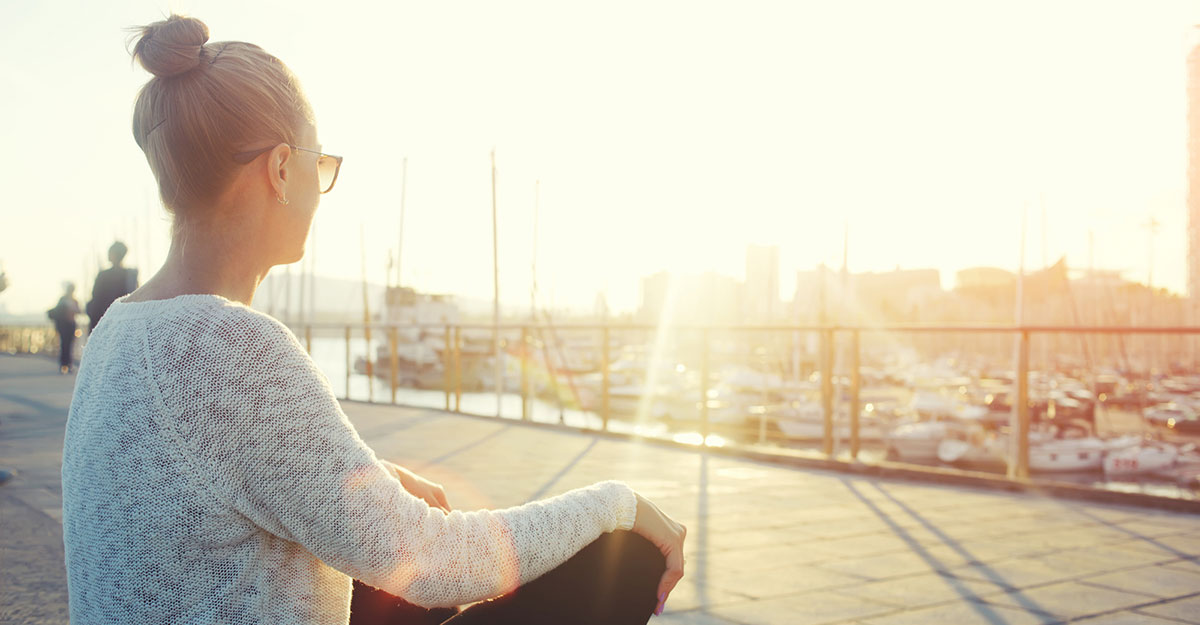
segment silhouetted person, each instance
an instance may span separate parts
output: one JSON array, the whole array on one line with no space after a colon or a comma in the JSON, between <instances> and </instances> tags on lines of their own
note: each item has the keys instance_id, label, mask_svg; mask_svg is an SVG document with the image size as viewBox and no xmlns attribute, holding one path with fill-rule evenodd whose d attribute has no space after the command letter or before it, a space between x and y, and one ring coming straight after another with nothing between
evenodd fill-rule
<instances>
[{"instance_id":1,"label":"silhouetted person","mask_svg":"<svg viewBox=\"0 0 1200 625\"><path fill-rule=\"evenodd\" d=\"M134 291L138 286L137 269L123 267L122 263L128 249L122 242L118 241L109 247L108 256L112 266L99 272L94 284L91 301L87 304L87 313L90 319L90 328L95 329L104 314L115 300Z\"/></svg>"},{"instance_id":2,"label":"silhouetted person","mask_svg":"<svg viewBox=\"0 0 1200 625\"><path fill-rule=\"evenodd\" d=\"M68 282L64 284L64 294L60 299L55 307L49 310L47 314L55 323L55 327L60 339L60 373L65 375L70 372L73 362L72 350L77 327L76 322L76 317L80 312L80 305L74 296L75 284Z\"/></svg>"}]
</instances>

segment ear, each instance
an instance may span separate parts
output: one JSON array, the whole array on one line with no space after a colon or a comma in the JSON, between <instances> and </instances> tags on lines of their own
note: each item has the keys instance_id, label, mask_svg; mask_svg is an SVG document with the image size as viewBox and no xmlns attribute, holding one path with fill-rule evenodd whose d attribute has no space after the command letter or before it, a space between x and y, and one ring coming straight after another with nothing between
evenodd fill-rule
<instances>
[{"instance_id":1,"label":"ear","mask_svg":"<svg viewBox=\"0 0 1200 625\"><path fill-rule=\"evenodd\" d=\"M281 143L271 150L266 160L267 174L276 198L287 198L287 184L289 177L290 158L292 154L290 147L286 144Z\"/></svg>"}]
</instances>

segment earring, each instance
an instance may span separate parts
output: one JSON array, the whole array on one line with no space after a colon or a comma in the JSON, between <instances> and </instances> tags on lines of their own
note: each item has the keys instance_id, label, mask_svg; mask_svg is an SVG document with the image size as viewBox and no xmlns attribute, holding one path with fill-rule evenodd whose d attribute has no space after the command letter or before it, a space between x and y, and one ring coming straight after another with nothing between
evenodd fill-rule
<instances>
[{"instance_id":1,"label":"earring","mask_svg":"<svg viewBox=\"0 0 1200 625\"><path fill-rule=\"evenodd\" d=\"M277 196L277 202L282 205L286 205L290 202L285 198Z\"/></svg>"}]
</instances>

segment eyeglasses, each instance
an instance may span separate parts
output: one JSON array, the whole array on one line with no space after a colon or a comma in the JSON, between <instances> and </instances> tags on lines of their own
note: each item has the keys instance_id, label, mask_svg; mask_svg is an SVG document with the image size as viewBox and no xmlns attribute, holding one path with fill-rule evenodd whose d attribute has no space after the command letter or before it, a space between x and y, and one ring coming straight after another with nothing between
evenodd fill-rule
<instances>
[{"instance_id":1,"label":"eyeglasses","mask_svg":"<svg viewBox=\"0 0 1200 625\"><path fill-rule=\"evenodd\" d=\"M332 189L340 171L340 167L343 161L343 157L326 154L317 151L288 144L293 149L317 154L318 179L322 194L328 193ZM236 153L232 156L235 161L244 164L249 163L259 156L277 147L273 145L259 150Z\"/></svg>"}]
</instances>

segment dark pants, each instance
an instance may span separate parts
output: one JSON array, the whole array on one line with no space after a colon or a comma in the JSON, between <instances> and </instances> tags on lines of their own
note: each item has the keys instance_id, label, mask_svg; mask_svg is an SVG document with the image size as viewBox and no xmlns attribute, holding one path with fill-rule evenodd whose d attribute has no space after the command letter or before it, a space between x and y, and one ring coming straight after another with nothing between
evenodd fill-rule
<instances>
[{"instance_id":1,"label":"dark pants","mask_svg":"<svg viewBox=\"0 0 1200 625\"><path fill-rule=\"evenodd\" d=\"M665 569L665 559L658 549L641 536L624 530L603 535L556 569L506 595L473 605L459 613L453 609L427 610L407 603L399 598L355 580L351 606L350 625L430 625L444 623L448 625L517 625L556 624L601 625L646 624L657 604L657 586Z\"/></svg>"},{"instance_id":2,"label":"dark pants","mask_svg":"<svg viewBox=\"0 0 1200 625\"><path fill-rule=\"evenodd\" d=\"M75 338L76 324L73 323L67 324L58 323L56 327L60 340L60 366L64 366L69 367L73 365L73 358L72 351Z\"/></svg>"}]
</instances>

